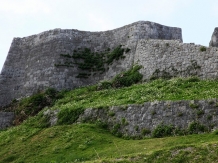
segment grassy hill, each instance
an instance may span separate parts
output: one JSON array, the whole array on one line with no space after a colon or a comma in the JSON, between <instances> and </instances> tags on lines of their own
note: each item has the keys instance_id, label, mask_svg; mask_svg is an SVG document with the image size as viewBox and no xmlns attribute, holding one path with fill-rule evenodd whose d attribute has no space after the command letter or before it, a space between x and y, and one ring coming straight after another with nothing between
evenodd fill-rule
<instances>
[{"instance_id":1,"label":"grassy hill","mask_svg":"<svg viewBox=\"0 0 218 163\"><path fill-rule=\"evenodd\" d=\"M104 82L97 85L84 87L70 91L66 91L58 92L52 89L37 94L31 97L19 101L15 101L5 110L16 110L16 123L21 125L0 132L0 162L4 163L9 162L41 162L49 162L53 163L66 162L147 162L173 162L177 163L181 162L192 162L201 163L218 161L218 131L196 135L176 136L161 138L144 138L140 140L125 140L112 135L108 130L103 128L96 123L74 123L79 114L86 108L105 108L116 105L141 104L148 101L177 100L209 99L218 98L218 80L200 80L195 77L183 79L181 78L174 78L169 80L159 79L153 81L145 82L126 87L118 87L114 86L114 82ZM43 116L43 112L48 109L53 110L60 109L58 125L49 128L46 117ZM70 119L68 118L69 113L73 113Z\"/></svg>"}]
</instances>

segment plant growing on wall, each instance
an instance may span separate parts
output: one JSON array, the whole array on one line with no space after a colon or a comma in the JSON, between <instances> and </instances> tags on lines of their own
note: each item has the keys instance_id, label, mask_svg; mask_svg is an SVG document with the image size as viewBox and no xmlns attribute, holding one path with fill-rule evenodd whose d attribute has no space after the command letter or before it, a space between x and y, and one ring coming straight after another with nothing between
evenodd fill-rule
<instances>
[{"instance_id":1,"label":"plant growing on wall","mask_svg":"<svg viewBox=\"0 0 218 163\"><path fill-rule=\"evenodd\" d=\"M112 88L126 87L130 86L141 81L143 77L143 76L139 71L142 67L143 66L136 65L134 66L130 69L126 71L122 72L114 77L111 81L105 81L100 83L98 87L98 90L104 89L108 89L114 87Z\"/></svg>"},{"instance_id":2,"label":"plant growing on wall","mask_svg":"<svg viewBox=\"0 0 218 163\"><path fill-rule=\"evenodd\" d=\"M143 76L138 70L139 70L143 67L141 66L138 65L134 66L129 70L125 72L119 74L113 79L112 83L114 87L118 87L129 86L142 80Z\"/></svg>"},{"instance_id":3,"label":"plant growing on wall","mask_svg":"<svg viewBox=\"0 0 218 163\"><path fill-rule=\"evenodd\" d=\"M86 48L83 50L74 50L74 54L73 55L67 54L61 54L59 55L67 60L63 63L61 63L55 64L55 67L76 67L73 65L77 65L78 68L84 71L76 76L79 78L88 78L91 74L91 72L95 72L94 75L97 72L104 73L109 64L111 64L115 61L113 60L118 60L122 58L125 58L124 53L128 53L131 49L128 48L124 49L123 50L122 45L120 45L111 51L111 50L112 49L108 48L103 52L91 52L91 50L87 48ZM86 75L83 74L88 74Z\"/></svg>"},{"instance_id":4,"label":"plant growing on wall","mask_svg":"<svg viewBox=\"0 0 218 163\"><path fill-rule=\"evenodd\" d=\"M206 47L202 46L201 48L200 46L200 51L202 52L206 51Z\"/></svg>"}]
</instances>

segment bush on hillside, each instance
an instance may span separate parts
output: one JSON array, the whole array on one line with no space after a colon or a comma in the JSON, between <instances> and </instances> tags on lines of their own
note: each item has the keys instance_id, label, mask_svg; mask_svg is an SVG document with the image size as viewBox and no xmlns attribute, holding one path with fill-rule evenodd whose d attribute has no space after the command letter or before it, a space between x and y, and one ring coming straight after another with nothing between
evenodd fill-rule
<instances>
[{"instance_id":1,"label":"bush on hillside","mask_svg":"<svg viewBox=\"0 0 218 163\"><path fill-rule=\"evenodd\" d=\"M21 123L22 122L30 116L34 116L39 113L42 109L48 106L52 106L57 99L63 96L62 93L60 93L54 89L53 88L49 88L43 92L40 92L31 96L27 98L22 99L21 101L17 101L14 105L16 115L15 119L15 123L16 125ZM62 95L60 97L59 93L60 94Z\"/></svg>"},{"instance_id":2,"label":"bush on hillside","mask_svg":"<svg viewBox=\"0 0 218 163\"><path fill-rule=\"evenodd\" d=\"M117 87L115 88L121 87L125 87L130 86L136 83L137 83L142 80L143 76L139 71L142 67L142 66L137 65L135 66L134 66L129 70L121 73L116 76L112 81L112 83L113 87Z\"/></svg>"}]
</instances>

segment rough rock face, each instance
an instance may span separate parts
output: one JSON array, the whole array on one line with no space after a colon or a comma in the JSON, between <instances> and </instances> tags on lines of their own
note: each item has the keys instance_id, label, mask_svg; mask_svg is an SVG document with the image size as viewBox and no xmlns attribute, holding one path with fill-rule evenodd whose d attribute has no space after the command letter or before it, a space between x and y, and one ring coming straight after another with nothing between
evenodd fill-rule
<instances>
[{"instance_id":1,"label":"rough rock face","mask_svg":"<svg viewBox=\"0 0 218 163\"><path fill-rule=\"evenodd\" d=\"M200 45L196 45L192 43L182 43L176 40L145 40L143 39L138 42L136 50L134 57L134 63L144 67L139 71L143 74L144 79L156 78L161 77L166 78L170 78L178 76L183 77L193 76L197 76L203 79L214 79L218 77L218 71L217 73L218 65L217 66L218 58L218 47L204 47Z\"/></svg>"},{"instance_id":2,"label":"rough rock face","mask_svg":"<svg viewBox=\"0 0 218 163\"><path fill-rule=\"evenodd\" d=\"M99 121L108 124L111 130L113 130L115 125L119 124L120 128L117 128L117 132L119 132L123 135L127 135L132 136L141 135L145 129L152 132L157 126L161 124L170 126L171 125L181 129L188 129L189 125L190 125L196 122L203 125L210 130L211 129L218 129L218 118L216 104L217 100L194 100L192 101L177 101L147 102L143 104L139 105L128 105L127 107L121 106L114 106L107 109L86 109L84 113L79 117L78 122L90 121L94 121L92 122ZM111 113L114 113L112 117Z\"/></svg>"},{"instance_id":3,"label":"rough rock face","mask_svg":"<svg viewBox=\"0 0 218 163\"><path fill-rule=\"evenodd\" d=\"M213 35L212 33L211 42L210 40L209 46L214 47L218 47L218 28L217 26L214 30Z\"/></svg>"},{"instance_id":4,"label":"rough rock face","mask_svg":"<svg viewBox=\"0 0 218 163\"><path fill-rule=\"evenodd\" d=\"M153 39L174 40L178 40L182 41L182 34L180 28L169 27L146 21L141 21L117 29L103 32L90 32L74 30L55 29L27 37L21 38L14 38L0 76L0 106L7 105L12 99L19 98L30 95L39 90L42 90L48 87L52 87L59 90L64 89L72 89L81 86L92 84L104 79L109 79L118 73L131 67L134 63L134 56L138 41L141 39ZM84 71L74 64L78 61L71 58L67 58L66 54L73 55L76 51L80 51L82 49L89 48L92 52L96 52L100 53L104 52L108 49L114 49L121 44L122 47L131 49L131 51L126 54L124 59L113 62L104 72L91 72L87 78L79 78L78 74L84 75ZM72 65L68 66L70 62Z\"/></svg>"},{"instance_id":5,"label":"rough rock face","mask_svg":"<svg viewBox=\"0 0 218 163\"><path fill-rule=\"evenodd\" d=\"M8 127L12 126L15 116L16 115L12 112L0 112L0 130L5 129Z\"/></svg>"}]
</instances>

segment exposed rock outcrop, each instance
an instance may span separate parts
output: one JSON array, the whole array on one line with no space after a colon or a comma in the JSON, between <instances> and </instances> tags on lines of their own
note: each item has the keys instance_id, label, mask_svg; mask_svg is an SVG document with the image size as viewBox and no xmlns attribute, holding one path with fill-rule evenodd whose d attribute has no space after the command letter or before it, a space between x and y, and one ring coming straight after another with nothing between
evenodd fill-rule
<instances>
[{"instance_id":1,"label":"exposed rock outcrop","mask_svg":"<svg viewBox=\"0 0 218 163\"><path fill-rule=\"evenodd\" d=\"M12 126L13 124L14 119L15 117L15 113L11 112L0 112L0 130L5 129L8 127Z\"/></svg>"}]
</instances>

